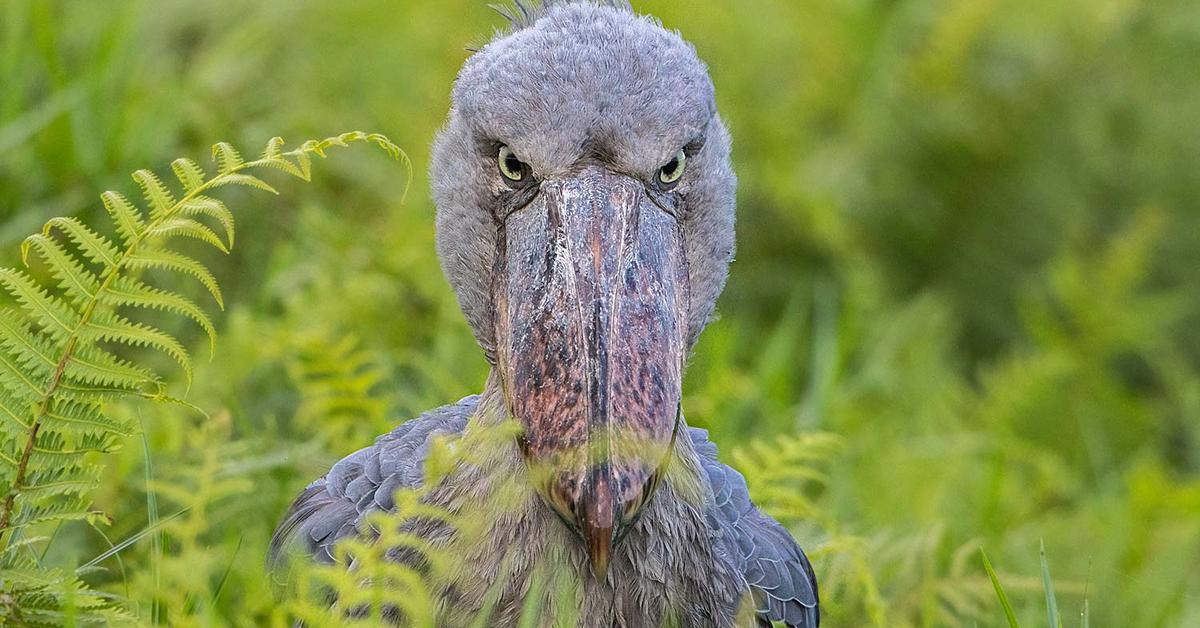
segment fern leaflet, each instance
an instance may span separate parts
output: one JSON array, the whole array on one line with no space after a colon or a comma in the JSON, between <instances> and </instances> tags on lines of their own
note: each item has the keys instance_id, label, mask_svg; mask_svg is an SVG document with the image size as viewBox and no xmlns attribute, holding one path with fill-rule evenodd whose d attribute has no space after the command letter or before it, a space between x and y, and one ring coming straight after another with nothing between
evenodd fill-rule
<instances>
[{"instance_id":1,"label":"fern leaflet","mask_svg":"<svg viewBox=\"0 0 1200 628\"><path fill-rule=\"evenodd\" d=\"M408 165L404 154L383 135L352 132L321 140L311 140L286 153L281 139L273 138L260 158L246 162L230 144L217 144L212 151L219 172L211 176L192 160L178 159L171 166L182 190L178 197L153 171L139 170L132 175L145 200L144 210L116 191L100 195L118 239L109 238L74 218L54 218L22 244L22 260L29 266L36 259L53 280L45 283L29 271L0 268L0 286L16 303L0 308L0 623L16 617L23 623L85 617L115 619L124 613L113 600L87 590L73 575L41 568L36 558L43 541L28 534L32 525L70 520L104 522L104 515L88 510L90 494L101 472L95 456L115 450L133 427L106 412L106 403L120 396L135 396L162 402L178 402L166 394L163 374L117 356L117 348L151 348L173 359L191 382L191 358L185 346L164 330L130 316L133 312L160 311L182 316L198 324L212 341L216 337L212 320L199 306L172 289L152 286L140 277L140 270L153 268L200 281L221 308L224 302L218 283L204 263L170 248L182 238L200 242L227 253L234 242L234 221L227 206L207 194L220 187L233 185L275 191L270 185L248 172L272 168L309 181L313 154L324 157L326 149L355 142L374 143Z\"/></svg>"}]
</instances>

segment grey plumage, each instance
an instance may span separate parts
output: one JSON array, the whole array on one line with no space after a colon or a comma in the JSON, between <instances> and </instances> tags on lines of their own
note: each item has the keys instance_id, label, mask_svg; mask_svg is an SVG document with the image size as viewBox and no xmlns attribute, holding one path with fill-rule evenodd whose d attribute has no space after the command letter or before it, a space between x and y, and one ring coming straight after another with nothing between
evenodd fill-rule
<instances>
[{"instance_id":1,"label":"grey plumage","mask_svg":"<svg viewBox=\"0 0 1200 628\"><path fill-rule=\"evenodd\" d=\"M713 84L691 44L645 17L588 2L554 2L537 24L491 42L466 62L455 85L449 120L435 141L430 173L437 210L437 244L442 267L479 342L490 355L495 349L490 292L497 233L494 210L503 184L497 181L492 145L480 138L503 138L540 179L556 178L572 171L582 159L604 157L623 172L651 174L680 148L694 141L703 146L688 162L689 173L704 173L681 181L678 192L689 200L683 226L691 285L688 341L693 344L710 318L734 253L734 218L736 178L729 161L731 139L716 109Z\"/></svg>"},{"instance_id":2,"label":"grey plumage","mask_svg":"<svg viewBox=\"0 0 1200 628\"><path fill-rule=\"evenodd\" d=\"M738 549L739 569L751 590L759 617L771 621L783 621L789 626L817 626L819 617L817 606L817 582L808 559L786 530L777 522L760 512L751 502L745 480L739 472L718 462L716 445L708 440L706 431L692 427L689 435L699 455L715 500L708 510L710 528L721 530L733 540Z\"/></svg>"},{"instance_id":3,"label":"grey plumage","mask_svg":"<svg viewBox=\"0 0 1200 628\"><path fill-rule=\"evenodd\" d=\"M720 615L732 621L744 599L740 594L749 592L760 624L779 621L790 627L818 626L817 581L806 556L784 528L753 506L742 474L718 461L717 448L704 429L688 428L688 442L707 485L703 511L703 538L711 543L711 557L724 563L724 570L741 577L725 597ZM338 539L357 533L365 514L393 508L391 496L397 488L418 488L424 480L425 457L433 437L461 435L479 406L479 397L473 396L405 422L370 446L346 457L302 492L277 530L271 546L271 560L278 565L288 551L332 565L332 548ZM583 626L622 626L660 625L649 618L628 618L625 623L584 622ZM634 545L653 545L654 527L641 526L632 533ZM637 573L638 579L651 585L649 595L654 595L660 580L670 575ZM470 495L482 495L490 491L492 484L482 481ZM639 552L631 552L623 566L636 569ZM716 618L684 625L721 626ZM681 542L675 550L682 553L700 550ZM513 600L509 607L519 609L521 600ZM463 475L463 485L470 485L469 473ZM702 569L697 574L723 570ZM467 615L475 609L467 604Z\"/></svg>"},{"instance_id":4,"label":"grey plumage","mask_svg":"<svg viewBox=\"0 0 1200 628\"><path fill-rule=\"evenodd\" d=\"M489 625L515 627L535 573L549 562L572 577L577 589L569 610L548 593L541 603L550 615L576 611L582 628L660 626L819 625L817 583L810 563L785 529L753 506L742 475L717 460L716 448L703 430L688 428L677 408L682 361L712 315L733 255L736 177L730 165L730 138L716 110L713 85L691 45L619 0L599 2L560 0L537 5L519 1L509 16L516 30L501 34L466 62L456 82L449 119L435 141L431 176L437 208L438 252L442 267L493 370L483 393L414 418L343 460L301 493L274 535L272 560L296 554L331 564L337 539L370 532L362 522L371 512L392 510L395 489L420 487L431 441L441 435L475 451L424 497L430 505L482 525L471 535L441 521L411 520L404 529L453 554L461 566L440 583L440 625L468 625L494 592L498 597ZM683 152L688 165L676 182L660 186L660 168ZM524 432L496 443L485 436L515 420ZM420 563L420 556L388 550L394 560ZM667 447L666 460L639 456ZM642 337L637 345L622 338L631 332Z\"/></svg>"},{"instance_id":5,"label":"grey plumage","mask_svg":"<svg viewBox=\"0 0 1200 628\"><path fill-rule=\"evenodd\" d=\"M441 407L402 424L390 432L379 437L374 444L351 454L334 465L328 473L305 488L277 529L270 548L271 562L277 563L284 558L289 544L298 543L301 551L324 563L333 563L332 549L337 540L355 533L363 516L374 511L390 511L394 506L394 495L398 489L421 487L425 477L425 461L432 439L441 436L455 436L461 434L476 406L477 397L469 397L453 405Z\"/></svg>"},{"instance_id":6,"label":"grey plumage","mask_svg":"<svg viewBox=\"0 0 1200 628\"><path fill-rule=\"evenodd\" d=\"M506 19L514 30L518 30L530 27L539 19L545 15L554 5L566 3L562 0L543 0L539 2L535 0L515 0L508 4L495 4L490 6ZM594 0L597 5L605 6L632 11L631 3L627 0ZM572 0L564 0L568 2Z\"/></svg>"}]
</instances>

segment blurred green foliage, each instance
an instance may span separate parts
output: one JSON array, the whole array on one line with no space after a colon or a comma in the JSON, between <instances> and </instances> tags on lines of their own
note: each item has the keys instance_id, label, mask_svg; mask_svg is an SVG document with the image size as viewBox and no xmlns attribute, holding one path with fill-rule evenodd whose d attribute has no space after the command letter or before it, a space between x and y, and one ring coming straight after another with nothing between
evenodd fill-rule
<instances>
[{"instance_id":1,"label":"blurred green foliage","mask_svg":"<svg viewBox=\"0 0 1200 628\"><path fill-rule=\"evenodd\" d=\"M689 422L711 428L727 459L743 468L758 499L795 532L816 563L828 626L941 626L1004 621L977 548L986 546L1023 626L1046 620L1038 548L1044 538L1066 626L1087 603L1096 625L1200 626L1200 73L1200 5L1191 0L847 0L643 1L633 3L689 37L710 65L740 173L739 252L717 322L706 332L691 362L684 399ZM278 619L262 559L270 532L296 492L335 461L405 417L480 390L487 369L438 270L424 167L457 67L501 22L481 1L335 3L288 0L243 2L8 0L0 5L0 250L15 264L19 241L53 215L99 218L98 190L132 188L124 173L202 152L217 138L258 146L277 133L296 140L350 127L382 131L410 153L419 171L404 203L404 171L370 155L346 154L307 187L274 200L245 199L234 254L211 262L227 294L216 357L198 368L188 400L211 412L207 419L181 409L127 408L145 432L110 459L96 507L113 516L110 528L63 527L45 561L72 566L86 562L116 542L163 523L86 579L134 601L141 618L178 625L256 625Z\"/></svg>"}]
</instances>

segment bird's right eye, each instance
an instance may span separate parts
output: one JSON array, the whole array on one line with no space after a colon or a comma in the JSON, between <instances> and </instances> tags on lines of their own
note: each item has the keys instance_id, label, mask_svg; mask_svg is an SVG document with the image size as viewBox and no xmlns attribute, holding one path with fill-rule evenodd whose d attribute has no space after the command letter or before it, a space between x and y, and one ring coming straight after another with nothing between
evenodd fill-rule
<instances>
[{"instance_id":1,"label":"bird's right eye","mask_svg":"<svg viewBox=\"0 0 1200 628\"><path fill-rule=\"evenodd\" d=\"M501 145L497 156L498 166L501 173L508 180L514 182L521 182L529 175L529 167L525 163L518 159L509 147L505 145Z\"/></svg>"},{"instance_id":2,"label":"bird's right eye","mask_svg":"<svg viewBox=\"0 0 1200 628\"><path fill-rule=\"evenodd\" d=\"M685 150L680 150L669 162L660 168L658 175L659 182L664 186L674 187L679 181L683 175L687 164L687 156Z\"/></svg>"}]
</instances>

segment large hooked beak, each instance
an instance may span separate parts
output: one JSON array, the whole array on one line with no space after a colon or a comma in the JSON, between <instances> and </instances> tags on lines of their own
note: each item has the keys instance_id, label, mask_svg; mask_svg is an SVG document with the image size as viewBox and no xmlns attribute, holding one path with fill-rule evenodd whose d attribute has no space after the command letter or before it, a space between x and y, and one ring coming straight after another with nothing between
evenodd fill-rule
<instances>
[{"instance_id":1,"label":"large hooked beak","mask_svg":"<svg viewBox=\"0 0 1200 628\"><path fill-rule=\"evenodd\" d=\"M526 206L508 215L502 222L493 293L497 331L497 362L509 409L524 430L519 443L540 494L582 538L597 578L605 576L612 552L662 479L678 427L688 304L686 264L679 220L652 200L641 182L594 165L569 178L544 181L536 197Z\"/></svg>"}]
</instances>

